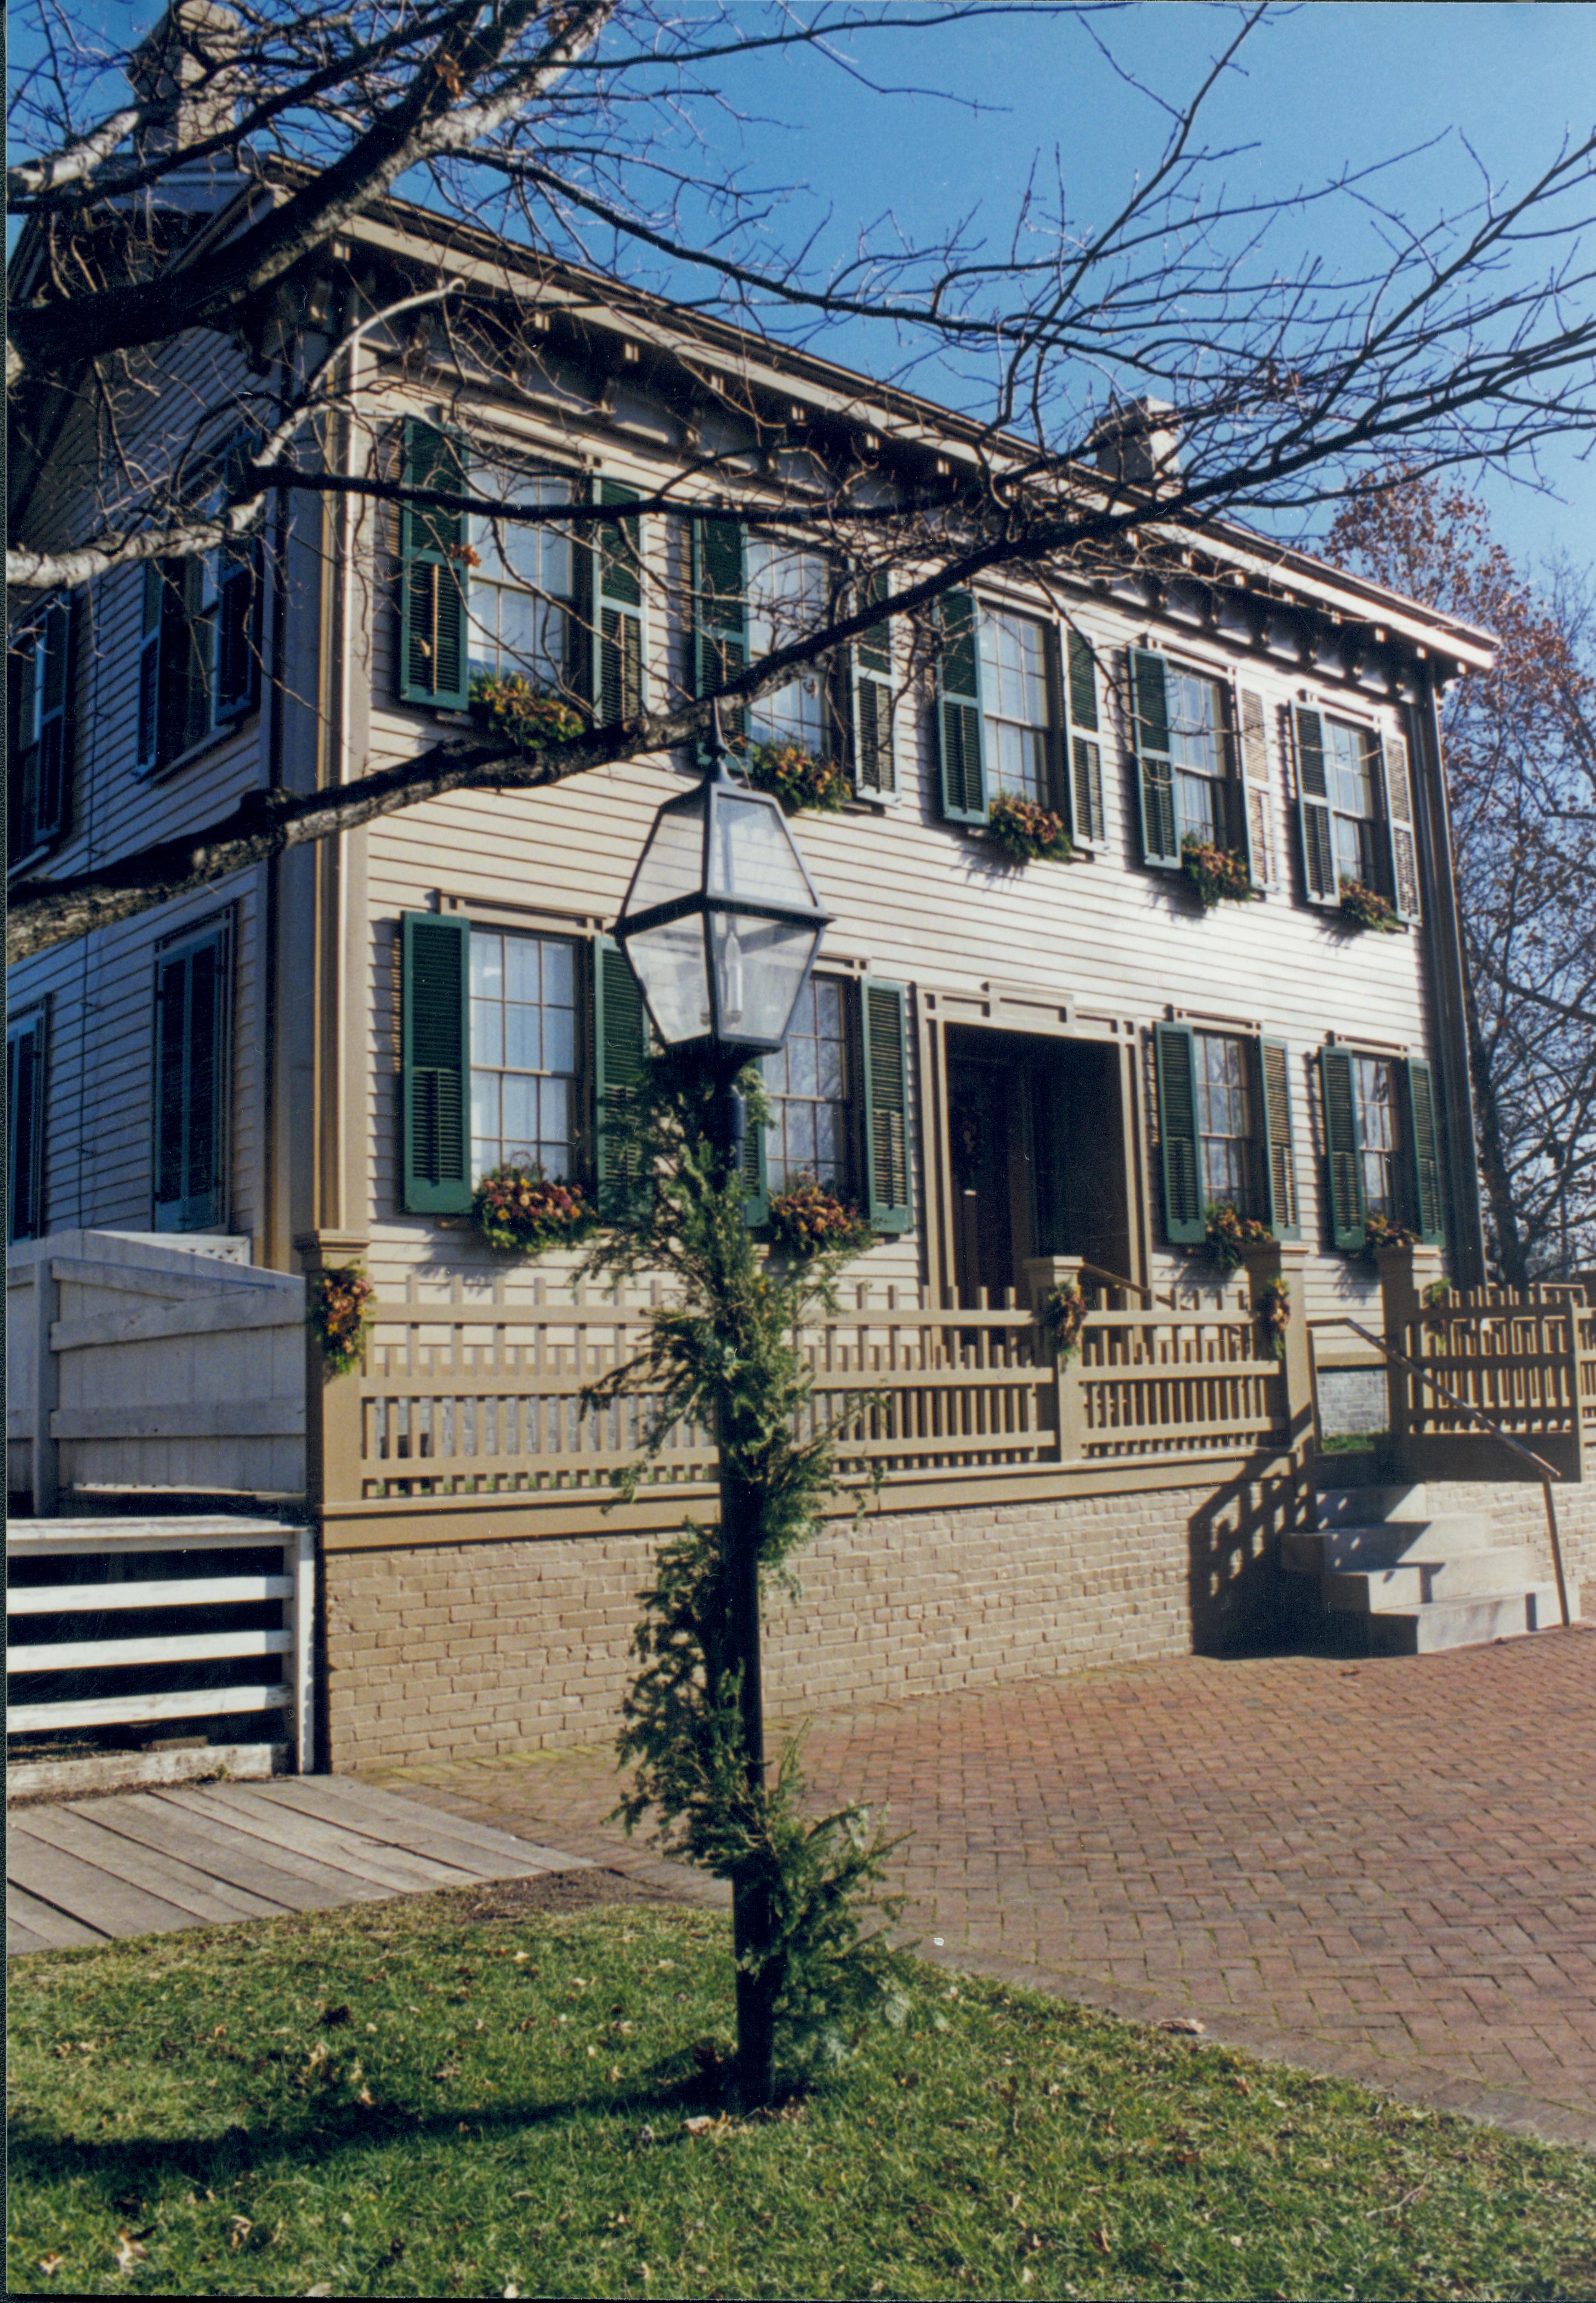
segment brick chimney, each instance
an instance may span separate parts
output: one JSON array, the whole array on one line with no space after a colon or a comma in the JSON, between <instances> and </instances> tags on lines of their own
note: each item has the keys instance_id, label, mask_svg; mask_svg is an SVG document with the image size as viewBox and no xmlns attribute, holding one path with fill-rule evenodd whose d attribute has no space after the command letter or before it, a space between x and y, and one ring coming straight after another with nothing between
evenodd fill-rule
<instances>
[{"instance_id":1,"label":"brick chimney","mask_svg":"<svg viewBox=\"0 0 1596 2303\"><path fill-rule=\"evenodd\" d=\"M132 55L128 74L137 96L145 103L178 99L173 116L145 130L139 139L140 156L148 159L179 154L200 139L225 131L234 123L237 93L232 76L221 69L240 46L240 18L218 0L175 0Z\"/></svg>"},{"instance_id":2,"label":"brick chimney","mask_svg":"<svg viewBox=\"0 0 1596 2303\"><path fill-rule=\"evenodd\" d=\"M1137 398L1116 408L1094 425L1089 437L1096 469L1113 480L1156 491L1168 487L1178 477L1178 428L1170 402L1152 396Z\"/></svg>"}]
</instances>

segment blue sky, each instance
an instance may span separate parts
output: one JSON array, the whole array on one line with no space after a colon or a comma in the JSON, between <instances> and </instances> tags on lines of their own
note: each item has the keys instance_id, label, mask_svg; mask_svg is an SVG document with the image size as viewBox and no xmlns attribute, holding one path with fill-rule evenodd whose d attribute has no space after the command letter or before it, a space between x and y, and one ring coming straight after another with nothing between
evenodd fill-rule
<instances>
[{"instance_id":1,"label":"blue sky","mask_svg":"<svg viewBox=\"0 0 1596 2303\"><path fill-rule=\"evenodd\" d=\"M773 230L793 238L827 217L822 246L850 249L860 228L891 209L910 238L933 238L942 224L977 206L1000 236L1035 155L1059 156L1073 211L1090 223L1116 206L1132 172L1156 158L1165 131L1155 105L1119 80L1077 22L1034 13L855 42L857 58L884 80L958 91L961 103L922 94L871 94L819 56L801 52L733 70L724 83L728 111L704 114L718 156L741 155L756 178L793 188L777 207ZM1223 171L1232 188L1275 197L1422 144L1426 147L1384 180L1385 195L1414 223L1478 198L1482 166L1499 187L1517 189L1548 162L1563 135L1588 133L1596 107L1596 4L1458 4L1458 0L1317 0L1272 9L1210 111L1209 141L1237 148ZM1565 443L1546 451L1540 472L1482 481L1502 540L1526 561L1558 548L1583 561L1596 556L1596 456ZM1124 65L1171 99L1189 90L1237 22L1234 8L1177 0L1135 0L1094 20ZM1371 247L1344 207L1290 224L1291 242L1341 264L1366 262ZM155 5L91 0L81 13L118 44L156 14ZM837 332L815 347L866 369L887 365L888 350L863 326ZM28 49L19 24L13 62Z\"/></svg>"}]
</instances>

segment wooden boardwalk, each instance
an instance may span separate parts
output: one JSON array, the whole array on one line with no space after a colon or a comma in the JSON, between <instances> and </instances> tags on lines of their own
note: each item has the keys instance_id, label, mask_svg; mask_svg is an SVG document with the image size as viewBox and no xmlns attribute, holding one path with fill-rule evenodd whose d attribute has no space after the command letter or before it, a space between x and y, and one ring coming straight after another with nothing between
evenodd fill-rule
<instances>
[{"instance_id":1,"label":"wooden boardwalk","mask_svg":"<svg viewBox=\"0 0 1596 2303\"><path fill-rule=\"evenodd\" d=\"M592 1867L587 1862L371 1785L322 1776L162 1788L13 1809L7 1821L7 1955L257 1917L265 1917Z\"/></svg>"}]
</instances>

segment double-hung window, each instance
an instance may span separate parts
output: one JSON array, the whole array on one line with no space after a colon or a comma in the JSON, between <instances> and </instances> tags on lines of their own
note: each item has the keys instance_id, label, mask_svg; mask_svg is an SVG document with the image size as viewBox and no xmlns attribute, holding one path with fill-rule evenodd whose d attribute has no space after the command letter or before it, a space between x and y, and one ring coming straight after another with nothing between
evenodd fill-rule
<instances>
[{"instance_id":1,"label":"double-hung window","mask_svg":"<svg viewBox=\"0 0 1596 2303\"><path fill-rule=\"evenodd\" d=\"M66 600L57 598L34 612L13 645L10 687L12 712L9 763L9 825L11 855L14 863L36 848L60 839L67 828L70 811L70 760L72 704L72 611Z\"/></svg>"},{"instance_id":2,"label":"double-hung window","mask_svg":"<svg viewBox=\"0 0 1596 2303\"><path fill-rule=\"evenodd\" d=\"M1403 1143L1395 1063L1388 1059L1356 1055L1352 1065L1353 1090L1357 1121L1364 1204L1366 1216L1381 1216L1392 1221L1400 1220L1402 1206L1398 1163Z\"/></svg>"},{"instance_id":3,"label":"double-hung window","mask_svg":"<svg viewBox=\"0 0 1596 2303\"><path fill-rule=\"evenodd\" d=\"M545 527L476 513L469 517L469 658L470 672L496 672L524 677L539 689L564 691L570 670L576 604L573 564L577 545L569 523ZM519 505L569 505L573 500L572 481L562 474L524 474L501 467L477 465L470 478L473 494Z\"/></svg>"},{"instance_id":4,"label":"double-hung window","mask_svg":"<svg viewBox=\"0 0 1596 2303\"><path fill-rule=\"evenodd\" d=\"M1386 897L1399 922L1415 921L1421 913L1416 833L1407 745L1400 733L1341 721L1305 704L1294 707L1298 816L1305 890L1310 902L1330 907L1339 904L1350 882Z\"/></svg>"},{"instance_id":5,"label":"double-hung window","mask_svg":"<svg viewBox=\"0 0 1596 2303\"><path fill-rule=\"evenodd\" d=\"M156 1230L183 1231L215 1227L225 1223L231 1085L231 929L224 920L164 947L157 956L155 993L154 1224Z\"/></svg>"},{"instance_id":6,"label":"double-hung window","mask_svg":"<svg viewBox=\"0 0 1596 2303\"><path fill-rule=\"evenodd\" d=\"M764 1059L764 1074L773 1112L764 1144L769 1190L776 1194L807 1177L841 1197L849 1197L853 1185L850 1137L850 1070L844 984L819 976L805 986L783 1049Z\"/></svg>"},{"instance_id":7,"label":"double-hung window","mask_svg":"<svg viewBox=\"0 0 1596 2303\"><path fill-rule=\"evenodd\" d=\"M41 1007L8 1019L6 1088L8 1239L17 1241L38 1237L44 1230L43 1201L46 1089L46 1013Z\"/></svg>"},{"instance_id":8,"label":"double-hung window","mask_svg":"<svg viewBox=\"0 0 1596 2303\"><path fill-rule=\"evenodd\" d=\"M1431 1067L1422 1060L1375 1055L1333 1044L1321 1050L1320 1060L1330 1231L1334 1246L1356 1253L1365 1245L1369 1221L1375 1218L1412 1228L1425 1241L1440 1241L1444 1233L1440 1123Z\"/></svg>"},{"instance_id":9,"label":"double-hung window","mask_svg":"<svg viewBox=\"0 0 1596 2303\"><path fill-rule=\"evenodd\" d=\"M146 563L141 573L138 680L137 762L146 772L158 771L254 708L258 699L260 596L258 536L251 532L185 559ZM195 510L218 516L233 496L245 444L235 441L219 457L213 481L198 496Z\"/></svg>"},{"instance_id":10,"label":"double-hung window","mask_svg":"<svg viewBox=\"0 0 1596 2303\"><path fill-rule=\"evenodd\" d=\"M826 621L830 570L823 553L786 546L756 533L745 538L744 557L749 661L790 644ZM826 676L819 665L810 665L748 708L749 739L756 744L795 744L816 757L830 756L835 750Z\"/></svg>"},{"instance_id":11,"label":"double-hung window","mask_svg":"<svg viewBox=\"0 0 1596 2303\"><path fill-rule=\"evenodd\" d=\"M1154 1026L1153 1046L1166 1238L1176 1246L1199 1245L1205 1240L1209 1209L1219 1205L1262 1222L1278 1239L1298 1237L1299 1219L1293 1138L1291 1059L1284 1043L1237 1032L1204 1031L1174 1020Z\"/></svg>"},{"instance_id":12,"label":"double-hung window","mask_svg":"<svg viewBox=\"0 0 1596 2303\"><path fill-rule=\"evenodd\" d=\"M1204 844L1229 845L1228 769L1221 688L1218 682L1171 664L1166 674L1170 754L1172 775L1177 842L1192 838Z\"/></svg>"},{"instance_id":13,"label":"double-hung window","mask_svg":"<svg viewBox=\"0 0 1596 2303\"><path fill-rule=\"evenodd\" d=\"M1323 721L1324 761L1330 806L1330 824L1334 869L1338 888L1348 881L1372 887L1376 884L1375 836L1379 810L1379 759L1377 740L1370 730L1326 718Z\"/></svg>"},{"instance_id":14,"label":"double-hung window","mask_svg":"<svg viewBox=\"0 0 1596 2303\"><path fill-rule=\"evenodd\" d=\"M985 605L980 612L978 635L984 745L989 796L1003 794L1051 808L1053 804L1053 736L1047 630L1040 622Z\"/></svg>"},{"instance_id":15,"label":"double-hung window","mask_svg":"<svg viewBox=\"0 0 1596 2303\"><path fill-rule=\"evenodd\" d=\"M564 939L473 927L469 935L471 1172L476 1179L502 1164L537 1169L552 1180L573 1179L578 1158L579 1047L576 946Z\"/></svg>"},{"instance_id":16,"label":"double-hung window","mask_svg":"<svg viewBox=\"0 0 1596 2303\"><path fill-rule=\"evenodd\" d=\"M1195 1034L1197 1130L1203 1206L1226 1205L1245 1217L1256 1214L1258 1160L1255 1131L1253 1043L1231 1035L1200 1031Z\"/></svg>"}]
</instances>

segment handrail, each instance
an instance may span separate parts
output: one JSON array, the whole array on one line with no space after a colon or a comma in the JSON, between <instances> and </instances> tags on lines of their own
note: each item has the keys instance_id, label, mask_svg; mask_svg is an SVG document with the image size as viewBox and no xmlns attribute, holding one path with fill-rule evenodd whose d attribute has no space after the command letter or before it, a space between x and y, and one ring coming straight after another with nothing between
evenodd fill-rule
<instances>
[{"instance_id":1,"label":"handrail","mask_svg":"<svg viewBox=\"0 0 1596 2303\"><path fill-rule=\"evenodd\" d=\"M1550 1481L1563 1479L1559 1471L1506 1432L1495 1421L1450 1390L1437 1377L1348 1315L1335 1315L1314 1321L1316 1327L1343 1324L1380 1351L1388 1361L1395 1361L1420 1380L1428 1383L1450 1405L1491 1432L1504 1446L1535 1467L1541 1483L1563 1627L1570 1627L1571 1617L1558 1524Z\"/></svg>"},{"instance_id":2,"label":"handrail","mask_svg":"<svg viewBox=\"0 0 1596 2303\"><path fill-rule=\"evenodd\" d=\"M1083 1273L1112 1285L1135 1291L1144 1296L1150 1304L1156 1304L1158 1300L1154 1291L1149 1286L1083 1260L1080 1268Z\"/></svg>"}]
</instances>

